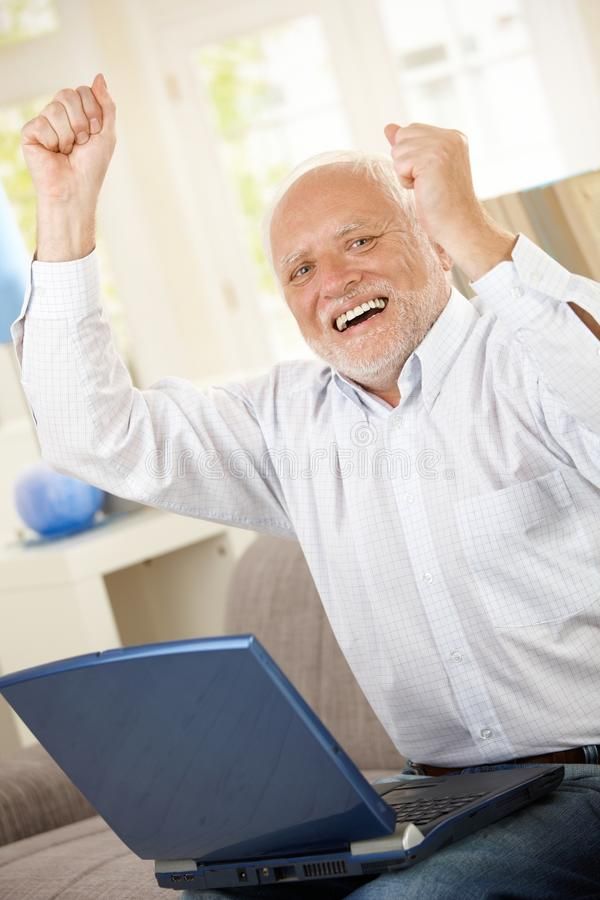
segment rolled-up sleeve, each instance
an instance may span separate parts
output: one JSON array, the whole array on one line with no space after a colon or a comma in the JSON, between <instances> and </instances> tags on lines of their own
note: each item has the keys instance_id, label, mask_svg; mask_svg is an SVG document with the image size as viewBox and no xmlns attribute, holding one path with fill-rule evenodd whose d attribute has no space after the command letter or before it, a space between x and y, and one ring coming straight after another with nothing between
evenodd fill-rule
<instances>
[{"instance_id":1,"label":"rolled-up sleeve","mask_svg":"<svg viewBox=\"0 0 600 900\"><path fill-rule=\"evenodd\" d=\"M232 384L201 391L185 379L165 378L145 390L134 388L128 370L116 352L110 328L102 311L96 252L83 259L58 263L34 262L20 318L12 325L12 335L21 370L22 382L36 425L43 457L56 468L125 498L192 516L286 536L293 533L279 479L271 464L258 416L243 384Z\"/></svg>"}]
</instances>

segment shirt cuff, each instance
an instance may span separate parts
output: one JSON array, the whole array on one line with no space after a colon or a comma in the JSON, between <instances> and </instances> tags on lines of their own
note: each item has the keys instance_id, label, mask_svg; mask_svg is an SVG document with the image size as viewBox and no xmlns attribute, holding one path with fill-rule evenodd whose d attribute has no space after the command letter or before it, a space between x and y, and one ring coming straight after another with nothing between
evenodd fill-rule
<instances>
[{"instance_id":1,"label":"shirt cuff","mask_svg":"<svg viewBox=\"0 0 600 900\"><path fill-rule=\"evenodd\" d=\"M570 272L524 235L520 234L512 253L512 260L501 262L479 279L471 284L472 288L497 315L509 323L514 330L533 326L539 329L542 315L550 312L550 307L556 308L570 301L578 303L598 319L600 312L600 288L595 282ZM594 341L593 336L584 325L587 336Z\"/></svg>"},{"instance_id":2,"label":"shirt cuff","mask_svg":"<svg viewBox=\"0 0 600 900\"><path fill-rule=\"evenodd\" d=\"M11 326L11 334L18 363L22 365L24 330L24 320L26 315L34 318L52 320L83 317L100 307L100 279L96 250L80 260L61 262L41 262L34 259L30 267L24 299L19 316Z\"/></svg>"},{"instance_id":3,"label":"shirt cuff","mask_svg":"<svg viewBox=\"0 0 600 900\"><path fill-rule=\"evenodd\" d=\"M52 319L80 318L100 308L100 282L97 255L95 250L82 259L63 262L44 262L33 260L31 268L31 289L26 296L20 318L26 314L35 318Z\"/></svg>"},{"instance_id":4,"label":"shirt cuff","mask_svg":"<svg viewBox=\"0 0 600 900\"><path fill-rule=\"evenodd\" d=\"M471 283L473 290L485 301L486 305L502 316L510 315L511 322L515 328L528 326L537 319L549 297L561 302L567 294L573 276L567 270L521 233L512 252L512 260L501 262L479 279Z\"/></svg>"}]
</instances>

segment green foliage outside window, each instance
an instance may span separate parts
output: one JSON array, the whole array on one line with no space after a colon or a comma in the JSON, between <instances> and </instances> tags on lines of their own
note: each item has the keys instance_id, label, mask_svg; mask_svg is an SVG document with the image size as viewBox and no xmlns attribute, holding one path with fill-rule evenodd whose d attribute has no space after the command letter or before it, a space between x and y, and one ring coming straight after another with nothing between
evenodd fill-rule
<instances>
[{"instance_id":1,"label":"green foliage outside window","mask_svg":"<svg viewBox=\"0 0 600 900\"><path fill-rule=\"evenodd\" d=\"M35 100L13 107L0 109L0 178L17 216L17 220L28 250L32 254L35 247L35 198L33 185L20 148L20 132L25 122L37 115L39 111L49 101L45 100Z\"/></svg>"},{"instance_id":2,"label":"green foliage outside window","mask_svg":"<svg viewBox=\"0 0 600 900\"><path fill-rule=\"evenodd\" d=\"M58 25L58 20L54 0L0 0L0 46L32 38L56 29Z\"/></svg>"},{"instance_id":3,"label":"green foliage outside window","mask_svg":"<svg viewBox=\"0 0 600 900\"><path fill-rule=\"evenodd\" d=\"M226 147L228 162L234 181L243 214L247 223L247 234L260 290L268 294L276 293L276 286L262 246L261 221L270 194L290 168L283 163L262 167L259 172L250 167L247 146L251 133L261 129L277 127L280 101L276 87L260 76L259 71L265 57L259 38L241 37L227 40L217 45L204 48L198 53L197 61L213 108L217 129Z\"/></svg>"}]
</instances>

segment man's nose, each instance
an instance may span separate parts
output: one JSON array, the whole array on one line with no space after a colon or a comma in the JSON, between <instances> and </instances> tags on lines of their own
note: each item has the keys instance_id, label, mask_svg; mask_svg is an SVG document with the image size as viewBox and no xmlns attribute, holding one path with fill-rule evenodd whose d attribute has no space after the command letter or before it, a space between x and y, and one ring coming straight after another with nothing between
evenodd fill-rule
<instances>
[{"instance_id":1,"label":"man's nose","mask_svg":"<svg viewBox=\"0 0 600 900\"><path fill-rule=\"evenodd\" d=\"M354 266L348 265L348 261L337 258L331 258L321 263L321 292L324 298L329 299L337 298L343 296L360 281L361 273Z\"/></svg>"}]
</instances>

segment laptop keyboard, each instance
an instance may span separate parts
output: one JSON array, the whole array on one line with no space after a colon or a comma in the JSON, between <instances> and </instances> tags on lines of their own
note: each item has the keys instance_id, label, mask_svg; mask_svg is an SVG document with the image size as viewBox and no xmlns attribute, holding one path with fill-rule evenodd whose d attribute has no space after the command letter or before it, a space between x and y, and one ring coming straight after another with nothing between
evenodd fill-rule
<instances>
[{"instance_id":1,"label":"laptop keyboard","mask_svg":"<svg viewBox=\"0 0 600 900\"><path fill-rule=\"evenodd\" d=\"M391 802L384 798L395 812L397 821L409 821L418 826L424 825L433 820L445 815L456 812L466 805L485 796L485 792L469 794L459 796L439 797L432 799L417 799L398 802Z\"/></svg>"}]
</instances>

